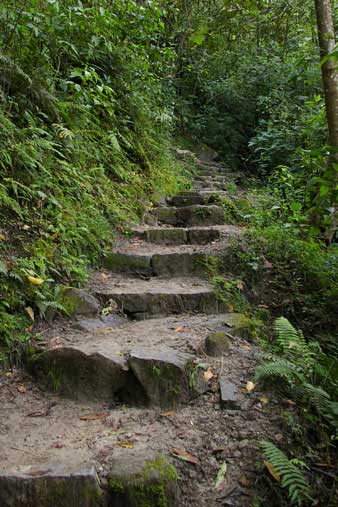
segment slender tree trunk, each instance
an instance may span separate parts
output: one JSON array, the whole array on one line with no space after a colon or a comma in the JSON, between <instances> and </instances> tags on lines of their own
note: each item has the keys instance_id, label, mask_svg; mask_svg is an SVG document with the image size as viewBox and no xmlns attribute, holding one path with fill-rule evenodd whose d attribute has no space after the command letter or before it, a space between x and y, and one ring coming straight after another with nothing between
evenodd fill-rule
<instances>
[{"instance_id":1,"label":"slender tree trunk","mask_svg":"<svg viewBox=\"0 0 338 507\"><path fill-rule=\"evenodd\" d=\"M328 58L322 66L322 74L326 107L326 111L328 127L328 143L333 151L331 161L338 164L338 65L333 58ZM316 13L317 19L319 43L320 54L321 60L327 56L333 49L335 45L335 37L331 4L331 0L315 0Z\"/></svg>"}]
</instances>

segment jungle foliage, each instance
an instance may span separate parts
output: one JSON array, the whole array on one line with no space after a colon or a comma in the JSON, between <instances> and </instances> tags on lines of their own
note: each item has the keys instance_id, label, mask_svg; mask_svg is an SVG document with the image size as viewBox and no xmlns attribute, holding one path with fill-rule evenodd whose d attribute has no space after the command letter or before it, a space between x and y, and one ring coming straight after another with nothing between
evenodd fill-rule
<instances>
[{"instance_id":1,"label":"jungle foliage","mask_svg":"<svg viewBox=\"0 0 338 507\"><path fill-rule=\"evenodd\" d=\"M286 421L296 453L290 459L272 443L262 443L264 456L274 463L287 494L275 497L278 505L311 504L310 495L321 495L328 506L337 487L331 472L312 469L312 456L321 457L334 471L338 374L337 344L338 260L335 213L338 197L337 166L327 164L329 153L313 0L19 0L2 0L0 8L0 355L14 352L30 339L32 321L51 307L62 312L57 302L60 283L75 285L85 281L90 265L99 263L102 253L111 246L116 231L124 231L125 224L138 220L160 195L171 193L189 182L188 170L174 160L171 147L179 142L194 149L204 144L216 150L219 158L243 173L249 199L222 201L229 220L248 226L248 233L233 248L235 282L224 281L219 273L215 283L227 302L249 315L254 323L263 322L258 331L269 356L257 372L257 380L279 379L285 393L296 400L297 408ZM283 316L290 320L275 331L270 331L273 319ZM332 1L334 20L338 25L338 4ZM236 184L229 185L228 193L236 194ZM270 484L268 490L276 492L276 484Z\"/></svg>"}]
</instances>

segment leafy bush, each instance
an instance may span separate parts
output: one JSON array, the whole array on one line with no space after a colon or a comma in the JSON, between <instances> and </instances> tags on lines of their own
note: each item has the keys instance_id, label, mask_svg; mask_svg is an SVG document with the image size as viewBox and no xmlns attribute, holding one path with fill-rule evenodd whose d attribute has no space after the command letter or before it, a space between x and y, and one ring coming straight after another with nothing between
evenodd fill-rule
<instances>
[{"instance_id":1,"label":"leafy bush","mask_svg":"<svg viewBox=\"0 0 338 507\"><path fill-rule=\"evenodd\" d=\"M163 10L159 2L146 2L146 7L133 0L112 2L48 1L41 4L36 0L29 0L20 5L7 0L0 5L0 167L2 175L0 186L1 242L1 307L2 339L8 344L24 326L29 327L26 319L16 318L27 306L43 315L50 306L55 306L55 284L60 280L69 283L80 283L86 278L89 265L98 261L104 250L110 248L115 231L127 222L138 220L158 195L173 192L186 181L183 172L170 155L169 142L174 120L173 109L173 87L167 77L172 65L174 51L163 43ZM41 285L31 284L29 277L41 279Z\"/></svg>"}]
</instances>

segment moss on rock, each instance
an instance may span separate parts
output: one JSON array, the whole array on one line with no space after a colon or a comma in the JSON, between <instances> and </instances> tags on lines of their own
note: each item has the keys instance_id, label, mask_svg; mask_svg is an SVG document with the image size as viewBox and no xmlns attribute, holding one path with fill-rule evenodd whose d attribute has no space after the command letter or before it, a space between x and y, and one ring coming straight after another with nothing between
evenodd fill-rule
<instances>
[{"instance_id":1,"label":"moss on rock","mask_svg":"<svg viewBox=\"0 0 338 507\"><path fill-rule=\"evenodd\" d=\"M177 495L177 482L178 476L175 468L162 454L158 454L153 457L143 459L139 457L135 459L124 460L116 462L116 470L113 470L108 481L113 500L112 505L130 507L173 507L178 504L176 503Z\"/></svg>"},{"instance_id":2,"label":"moss on rock","mask_svg":"<svg viewBox=\"0 0 338 507\"><path fill-rule=\"evenodd\" d=\"M210 334L206 337L205 342L205 349L206 353L210 356L214 356L215 357L223 355L229 350L231 343L229 338L224 331L217 331Z\"/></svg>"}]
</instances>

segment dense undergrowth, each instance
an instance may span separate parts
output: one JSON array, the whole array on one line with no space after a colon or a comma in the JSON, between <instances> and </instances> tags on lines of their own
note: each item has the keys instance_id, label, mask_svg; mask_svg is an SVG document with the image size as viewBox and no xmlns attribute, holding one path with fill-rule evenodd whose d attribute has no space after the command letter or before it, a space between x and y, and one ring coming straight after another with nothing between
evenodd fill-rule
<instances>
[{"instance_id":1,"label":"dense undergrowth","mask_svg":"<svg viewBox=\"0 0 338 507\"><path fill-rule=\"evenodd\" d=\"M124 224L139 219L157 196L175 191L185 181L183 168L174 161L169 149L169 137L173 119L173 90L169 78L174 52L161 43L164 30L162 11L156 3L149 2L145 16L145 7L134 1L102 2L50 1L42 2L31 0L18 4L9 0L0 5L0 185L1 221L0 252L1 297L0 302L1 342L8 345L18 338L24 339L35 312L44 316L48 307L56 306L57 282L74 284L86 279L88 266L98 261L104 249L109 247L116 230Z\"/></svg>"},{"instance_id":2,"label":"dense undergrowth","mask_svg":"<svg viewBox=\"0 0 338 507\"><path fill-rule=\"evenodd\" d=\"M256 380L264 378L290 402L288 406L271 408L283 416L288 445L281 449L263 443L264 456L281 472L281 481L262 473L262 492L253 505L263 507L274 498L275 505L334 505L337 492L336 473L338 358L337 350L338 258L336 224L332 217L338 198L336 176L327 163L327 132L312 0L241 1L131 0L101 1L57 0L4 0L0 6L0 350L14 349L30 337L32 319L53 307L63 311L56 302L60 283L76 285L86 279L89 265L98 263L103 252L111 246L115 234L130 222L138 220L160 194L170 194L188 183L187 167L176 163L171 153L172 135L193 149L204 142L218 153L218 157L243 173L239 186L247 185L246 196L221 201L229 221L246 225L249 231L232 247L230 260L236 280L230 281L218 274L214 284L232 309L248 314L253 332L265 349L265 376L259 369ZM290 320L288 347L273 330L272 322L281 316ZM294 497L284 476L290 473L300 493ZM330 399L330 416L318 404L318 399ZM305 487L294 467L301 469L310 488ZM228 183L228 193L236 195L236 184ZM290 498L278 488L279 481L291 493ZM334 17L337 24L338 10L334 4Z\"/></svg>"}]
</instances>

